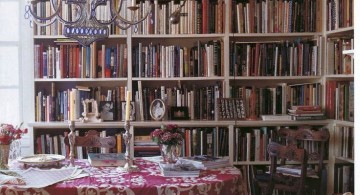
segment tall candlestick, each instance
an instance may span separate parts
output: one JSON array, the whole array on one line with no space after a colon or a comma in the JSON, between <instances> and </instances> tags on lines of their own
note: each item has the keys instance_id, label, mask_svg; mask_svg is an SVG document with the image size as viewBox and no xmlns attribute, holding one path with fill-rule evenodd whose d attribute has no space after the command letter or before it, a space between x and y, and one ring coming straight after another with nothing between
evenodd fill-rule
<instances>
[{"instance_id":1,"label":"tall candlestick","mask_svg":"<svg viewBox=\"0 0 360 195\"><path fill-rule=\"evenodd\" d=\"M130 119L130 111L131 107L130 103L131 97L131 91L127 91L126 104L126 110L125 117L125 121L129 121Z\"/></svg>"}]
</instances>

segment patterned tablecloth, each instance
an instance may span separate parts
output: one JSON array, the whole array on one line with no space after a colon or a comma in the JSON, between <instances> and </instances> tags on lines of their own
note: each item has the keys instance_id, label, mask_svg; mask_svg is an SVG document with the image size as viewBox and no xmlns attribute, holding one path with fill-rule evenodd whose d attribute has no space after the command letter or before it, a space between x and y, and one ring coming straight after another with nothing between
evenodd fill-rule
<instances>
[{"instance_id":1,"label":"patterned tablecloth","mask_svg":"<svg viewBox=\"0 0 360 195\"><path fill-rule=\"evenodd\" d=\"M64 195L62 194L70 195L74 194L85 195L98 195L102 194L107 195L133 195L137 194L142 195L193 195L197 194L216 195L236 195L247 194L246 189L246 184L240 171L234 167L228 167L201 171L200 177L162 177L157 163L141 159L137 159L133 162L140 168L140 171L131 173L123 172L115 167L93 167L85 160L77 160L76 165L89 172L90 176L82 178L64 181L44 188L36 189L34 188L22 189L15 186L7 185L0 186L0 194L48 195Z\"/></svg>"}]
</instances>

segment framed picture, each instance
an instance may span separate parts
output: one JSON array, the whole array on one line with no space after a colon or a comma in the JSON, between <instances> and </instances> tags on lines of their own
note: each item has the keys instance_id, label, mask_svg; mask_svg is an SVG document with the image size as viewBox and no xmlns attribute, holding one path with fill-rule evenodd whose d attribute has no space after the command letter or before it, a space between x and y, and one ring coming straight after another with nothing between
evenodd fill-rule
<instances>
[{"instance_id":1,"label":"framed picture","mask_svg":"<svg viewBox=\"0 0 360 195\"><path fill-rule=\"evenodd\" d=\"M150 116L155 120L162 120L165 115L166 111L166 106L163 100L159 99L154 99L156 100L153 100L150 106Z\"/></svg>"},{"instance_id":2,"label":"framed picture","mask_svg":"<svg viewBox=\"0 0 360 195\"><path fill-rule=\"evenodd\" d=\"M170 112L171 110L170 116L171 120L189 120L189 114L188 107L171 107Z\"/></svg>"},{"instance_id":3,"label":"framed picture","mask_svg":"<svg viewBox=\"0 0 360 195\"><path fill-rule=\"evenodd\" d=\"M135 113L136 113L135 110L136 110L135 107L135 103L136 102L132 101L130 103L131 108L130 109L130 115L129 119L130 121L134 121L136 120ZM121 113L122 118L121 116L122 121L125 121L126 107L126 101L121 101L121 110L122 108L121 112L122 114Z\"/></svg>"},{"instance_id":4,"label":"framed picture","mask_svg":"<svg viewBox=\"0 0 360 195\"><path fill-rule=\"evenodd\" d=\"M99 109L100 111L100 118L104 121L113 121L114 119L115 114L114 113L114 102L110 101L100 101Z\"/></svg>"}]
</instances>

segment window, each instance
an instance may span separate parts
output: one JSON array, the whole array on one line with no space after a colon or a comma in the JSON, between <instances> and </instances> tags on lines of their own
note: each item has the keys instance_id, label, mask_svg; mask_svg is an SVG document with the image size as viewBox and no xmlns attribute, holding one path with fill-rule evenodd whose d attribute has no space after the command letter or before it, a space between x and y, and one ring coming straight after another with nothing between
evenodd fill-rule
<instances>
[{"instance_id":1,"label":"window","mask_svg":"<svg viewBox=\"0 0 360 195\"><path fill-rule=\"evenodd\" d=\"M1 0L0 3L0 23L0 79L0 123L4 123L19 124L21 121L21 98L20 100L21 89L20 82L21 84L20 69L20 49L19 45L20 41L19 37L20 27L19 28L20 20L20 0Z\"/></svg>"}]
</instances>

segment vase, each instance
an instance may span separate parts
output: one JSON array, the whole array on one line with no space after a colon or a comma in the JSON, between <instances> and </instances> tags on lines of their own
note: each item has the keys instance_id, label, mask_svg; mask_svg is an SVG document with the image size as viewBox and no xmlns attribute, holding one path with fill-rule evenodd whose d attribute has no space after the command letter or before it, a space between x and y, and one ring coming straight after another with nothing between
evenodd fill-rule
<instances>
[{"instance_id":1,"label":"vase","mask_svg":"<svg viewBox=\"0 0 360 195\"><path fill-rule=\"evenodd\" d=\"M180 145L168 145L162 144L161 146L160 144L160 149L161 153L164 163L176 163L180 154L180 149L181 151Z\"/></svg>"},{"instance_id":2,"label":"vase","mask_svg":"<svg viewBox=\"0 0 360 195\"><path fill-rule=\"evenodd\" d=\"M0 144L0 169L8 169L8 163L9 155L10 145L8 144Z\"/></svg>"}]
</instances>

